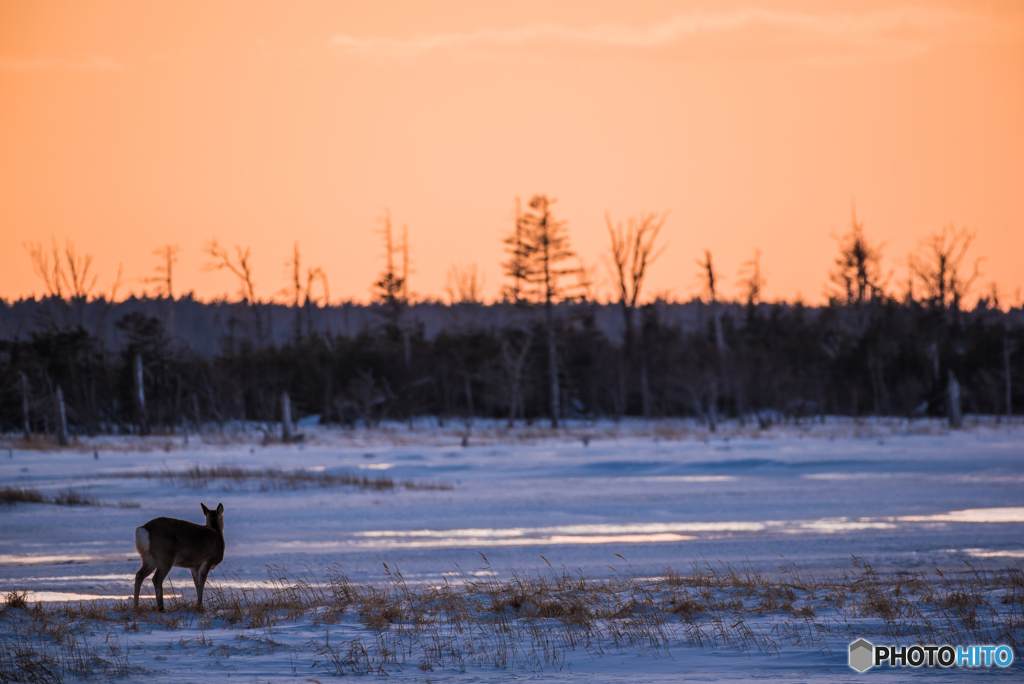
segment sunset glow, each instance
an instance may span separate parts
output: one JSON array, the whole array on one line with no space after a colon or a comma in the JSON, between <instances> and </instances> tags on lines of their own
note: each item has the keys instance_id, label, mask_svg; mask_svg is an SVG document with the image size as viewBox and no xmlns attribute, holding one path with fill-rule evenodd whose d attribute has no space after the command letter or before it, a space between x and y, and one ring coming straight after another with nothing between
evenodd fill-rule
<instances>
[{"instance_id":1,"label":"sunset glow","mask_svg":"<svg viewBox=\"0 0 1024 684\"><path fill-rule=\"evenodd\" d=\"M596 273L599 299L615 297L602 259L608 248L605 212L616 222L646 212L670 212L661 236L668 248L650 272L645 294L686 300L700 292L695 259L712 250L727 297L738 297L740 265L760 249L766 298L821 303L838 236L849 226L852 203L871 241L882 243L891 291L903 291L908 256L925 236L951 223L977 232L969 260L985 256L972 298L996 285L1003 305L1020 305L1024 270L1024 10L1014 2L687 2L439 3L119 2L47 3L32 1L0 4L0 297L13 299L46 293L23 245L70 240L80 252L94 255L95 295L109 293L120 263L127 282L119 294L155 292L156 248L179 245L174 294L237 298L231 274L203 269L207 242L252 248L257 297L283 301L293 244L298 240L305 265L323 268L333 300L366 301L384 263L379 221L388 208L397 231L407 224L412 262L410 289L417 298L443 298L447 272L454 265L481 269L486 300L499 296L504 235L511 229L516 198L542 193L558 198L554 214L567 223L573 246Z\"/></svg>"}]
</instances>

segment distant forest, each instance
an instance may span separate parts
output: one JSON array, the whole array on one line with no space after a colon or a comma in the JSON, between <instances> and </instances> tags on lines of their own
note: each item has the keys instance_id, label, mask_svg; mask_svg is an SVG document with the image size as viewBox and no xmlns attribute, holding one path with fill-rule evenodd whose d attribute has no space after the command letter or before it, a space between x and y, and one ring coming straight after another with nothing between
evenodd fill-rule
<instances>
[{"instance_id":1,"label":"distant forest","mask_svg":"<svg viewBox=\"0 0 1024 684\"><path fill-rule=\"evenodd\" d=\"M372 305L328 304L326 276L318 269L301 270L297 246L289 305L264 302L255 297L247 250L228 251L210 242L210 267L230 270L239 279L242 301L205 303L173 295L174 247L164 248L156 296L119 301L90 295L89 260L72 251L29 246L29 254L50 295L39 300L0 301L0 430L55 434L62 442L75 434L177 432L230 421L291 422L303 418L353 427L429 415L442 422L486 417L518 422L597 418L691 416L714 428L725 417L758 423L825 416L944 416L957 427L964 412L1010 416L1024 405L1024 309L1001 310L993 292L968 309L963 305L978 275L978 263L966 259L973 234L949 227L928 237L911 263L911 275L898 295L881 266L881 247L869 243L854 215L849 232L841 237L828 284L829 304L819 307L761 301L762 279L757 257L744 267L744 301L722 302L710 252L696 263L706 285L702 296L686 303L641 302L644 277L661 252L657 240L664 216L645 214L617 226L609 219L608 267L618 290L614 304L592 302L587 270L574 264L565 224L553 217L553 199L533 196L507 236L506 286L500 303L481 304L476 269L451 270L448 304L410 301L404 245L393 241L389 216L383 226L387 258Z\"/></svg>"}]
</instances>

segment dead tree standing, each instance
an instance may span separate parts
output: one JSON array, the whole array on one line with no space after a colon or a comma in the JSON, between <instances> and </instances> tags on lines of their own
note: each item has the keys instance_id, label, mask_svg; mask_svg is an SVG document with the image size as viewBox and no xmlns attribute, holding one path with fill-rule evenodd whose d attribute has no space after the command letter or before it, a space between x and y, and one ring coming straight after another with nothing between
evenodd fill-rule
<instances>
[{"instance_id":1,"label":"dead tree standing","mask_svg":"<svg viewBox=\"0 0 1024 684\"><path fill-rule=\"evenodd\" d=\"M524 290L528 269L529 255L524 239L524 223L520 200L517 196L515 202L516 206L514 227L512 232L502 240L506 246L505 250L510 256L509 260L501 264L506 274L512 279L512 284L504 286L502 293L504 301L513 304L521 304L524 300Z\"/></svg>"},{"instance_id":2,"label":"dead tree standing","mask_svg":"<svg viewBox=\"0 0 1024 684\"><path fill-rule=\"evenodd\" d=\"M213 259L205 264L204 269L210 271L226 269L233 273L239 281L239 293L243 300L249 307L253 314L258 344L263 345L264 335L261 316L255 291L255 286L250 259L250 248L246 248L244 253L240 246L235 246L236 254L233 260L227 250L219 246L218 242L215 238L207 245L206 252Z\"/></svg>"},{"instance_id":3,"label":"dead tree standing","mask_svg":"<svg viewBox=\"0 0 1024 684\"><path fill-rule=\"evenodd\" d=\"M960 385L951 369L948 374L948 381L946 395L947 415L950 428L959 429L962 425L961 400Z\"/></svg>"},{"instance_id":4,"label":"dead tree standing","mask_svg":"<svg viewBox=\"0 0 1024 684\"><path fill-rule=\"evenodd\" d=\"M921 280L925 287L927 302L934 307L959 312L963 300L980 274L980 264L983 258L975 259L970 276L964 276L961 271L963 261L976 234L966 228L958 230L955 226L950 225L922 240L923 255L910 257L910 265L914 275Z\"/></svg>"},{"instance_id":5,"label":"dead tree standing","mask_svg":"<svg viewBox=\"0 0 1024 684\"><path fill-rule=\"evenodd\" d=\"M173 289L173 267L177 260L177 255L180 251L180 247L176 245L166 245L153 251L154 255L161 257L161 264L156 267L156 276L144 278L144 282L157 284L157 295L167 299L168 311L166 326L168 334L173 338L175 334L175 313Z\"/></svg>"},{"instance_id":6,"label":"dead tree standing","mask_svg":"<svg viewBox=\"0 0 1024 684\"><path fill-rule=\"evenodd\" d=\"M148 434L148 424L146 410L146 403L144 385L144 372L141 354L136 354L134 361L134 371L133 376L135 388L136 400L139 418L139 434Z\"/></svg>"},{"instance_id":7,"label":"dead tree standing","mask_svg":"<svg viewBox=\"0 0 1024 684\"><path fill-rule=\"evenodd\" d=\"M512 241L512 259L506 263L506 273L511 276L517 284L522 283L529 287L532 302L543 303L548 346L550 382L551 422L553 427L559 426L561 399L554 315L554 305L566 298L568 292L558 283L561 277L578 273L579 268L564 268L559 264L576 256L569 246L569 237L565 230L565 222L556 220L551 213L551 206L557 201L544 195L534 195L528 204L529 210L517 219L515 233L509 237Z\"/></svg>"},{"instance_id":8,"label":"dead tree standing","mask_svg":"<svg viewBox=\"0 0 1024 684\"><path fill-rule=\"evenodd\" d=\"M755 249L753 258L743 263L740 272L740 277L737 283L745 289L747 303L748 307L753 307L762 302L763 289L766 284L766 280L762 277L760 262L761 253L759 249Z\"/></svg>"},{"instance_id":9,"label":"dead tree standing","mask_svg":"<svg viewBox=\"0 0 1024 684\"><path fill-rule=\"evenodd\" d=\"M56 409L57 417L58 442L60 446L67 446L69 442L69 437L65 402L62 388L58 385L56 392Z\"/></svg>"},{"instance_id":10,"label":"dead tree standing","mask_svg":"<svg viewBox=\"0 0 1024 684\"><path fill-rule=\"evenodd\" d=\"M52 251L45 251L41 243L25 244L36 274L44 283L50 297L59 301L67 309L73 305L77 310L77 325L83 326L84 306L88 297L96 285L98 276L90 274L93 257L89 254L79 255L71 241L66 241L63 255L61 255L55 237L51 237Z\"/></svg>"},{"instance_id":11,"label":"dead tree standing","mask_svg":"<svg viewBox=\"0 0 1024 684\"><path fill-rule=\"evenodd\" d=\"M619 291L619 303L624 321L624 335L623 340L628 356L632 355L634 331L634 314L642 289L647 270L664 251L664 246L656 249L655 243L667 217L668 211L661 215L642 213L639 218L629 218L625 231L622 222L614 226L608 213L605 217L611 241L610 255L611 259L606 265L617 283Z\"/></svg>"},{"instance_id":12,"label":"dead tree standing","mask_svg":"<svg viewBox=\"0 0 1024 684\"><path fill-rule=\"evenodd\" d=\"M393 239L390 212L386 209L381 230L385 245L386 266L378 281L374 285L376 302L384 306L384 314L388 321L402 336L406 368L411 367L411 347L410 332L404 324L403 317L404 310L409 302L407 283L409 268L407 226L403 226L403 241L400 247L403 259L401 275L396 271L395 258L396 249Z\"/></svg>"},{"instance_id":13,"label":"dead tree standing","mask_svg":"<svg viewBox=\"0 0 1024 684\"><path fill-rule=\"evenodd\" d=\"M982 258L975 259L970 276L962 274L962 265L975 235L972 231L949 225L923 239L921 245L923 254L909 257L909 265L914 275L923 282L926 295L925 301L930 307L956 319L960 316L962 302L979 276ZM950 369L946 390L947 398L947 412L951 426L960 427L960 399L959 384ZM930 349L936 385L940 383L938 340L933 339Z\"/></svg>"},{"instance_id":14,"label":"dead tree standing","mask_svg":"<svg viewBox=\"0 0 1024 684\"><path fill-rule=\"evenodd\" d=\"M697 260L698 267L700 266L705 285L704 290L708 295L712 311L712 315L716 338L716 342L720 356L724 356L726 350L726 346L721 321L721 314L718 306L716 285L717 281L717 275L713 267L711 251L705 249L705 257L704 261Z\"/></svg>"},{"instance_id":15,"label":"dead tree standing","mask_svg":"<svg viewBox=\"0 0 1024 684\"><path fill-rule=\"evenodd\" d=\"M292 443L293 437L291 414L292 416L289 392L285 391L281 396L282 436L283 443Z\"/></svg>"},{"instance_id":16,"label":"dead tree standing","mask_svg":"<svg viewBox=\"0 0 1024 684\"><path fill-rule=\"evenodd\" d=\"M301 257L298 240L294 244L292 260L287 263L290 269L290 286L278 292L292 299L295 316L294 327L294 334L296 341L303 337L302 322L303 315L305 315L307 334L312 334L313 330L312 308L316 301L312 291L316 282L320 281L325 304L329 303L329 288L326 273L319 267L307 267L304 282L301 267Z\"/></svg>"},{"instance_id":17,"label":"dead tree standing","mask_svg":"<svg viewBox=\"0 0 1024 684\"><path fill-rule=\"evenodd\" d=\"M445 288L451 305L460 304L477 304L482 302L482 292L485 281L483 273L479 271L475 263L467 267L452 265L448 271Z\"/></svg>"},{"instance_id":18,"label":"dead tree standing","mask_svg":"<svg viewBox=\"0 0 1024 684\"><path fill-rule=\"evenodd\" d=\"M31 439L30 411L28 381L27 374L24 372L21 373L22 395L22 402L24 426L24 433L26 441Z\"/></svg>"},{"instance_id":19,"label":"dead tree standing","mask_svg":"<svg viewBox=\"0 0 1024 684\"><path fill-rule=\"evenodd\" d=\"M705 250L705 257L703 261L698 260L697 264L701 269L701 275L704 281L704 290L709 297L720 367L719 374L724 384L726 375L726 363L727 349L722 326L721 313L717 299L717 275L714 269L710 250ZM717 421L716 414L718 398L718 378L712 378L708 403L708 419L710 432L715 432L717 428Z\"/></svg>"},{"instance_id":20,"label":"dead tree standing","mask_svg":"<svg viewBox=\"0 0 1024 684\"><path fill-rule=\"evenodd\" d=\"M508 332L501 342L502 356L510 390L509 395L509 409L508 426L513 427L517 412L521 418L524 412L522 393L522 375L526 359L532 344L532 333L531 329L526 329L518 344L512 341L511 336Z\"/></svg>"},{"instance_id":21,"label":"dead tree standing","mask_svg":"<svg viewBox=\"0 0 1024 684\"><path fill-rule=\"evenodd\" d=\"M607 212L605 218L611 241L610 255L612 259L606 265L617 283L619 290L619 303L624 319L623 348L627 368L635 365L634 315L648 267L664 252L664 246L656 250L655 245L659 233L667 217L667 212L661 215L642 213L639 218L629 218L625 231L621 222L616 227ZM646 418L651 414L651 401L648 379L647 356L642 351L640 361L641 390L643 413Z\"/></svg>"},{"instance_id":22,"label":"dead tree standing","mask_svg":"<svg viewBox=\"0 0 1024 684\"><path fill-rule=\"evenodd\" d=\"M1010 359L1011 355L1010 343L1011 345L1008 323L1005 328L1003 352L1004 359L1005 394L1006 416L1009 420L1012 416L1011 369Z\"/></svg>"},{"instance_id":23,"label":"dead tree standing","mask_svg":"<svg viewBox=\"0 0 1024 684\"><path fill-rule=\"evenodd\" d=\"M836 238L840 248L840 255L835 259L833 268L828 275L831 287L826 293L830 301L835 301L847 305L861 305L877 300L883 293L884 287L892 276L891 271L886 277L882 270L882 249L884 245L871 245L864 233L864 223L858 222L855 207L852 209L850 230L840 238Z\"/></svg>"}]
</instances>

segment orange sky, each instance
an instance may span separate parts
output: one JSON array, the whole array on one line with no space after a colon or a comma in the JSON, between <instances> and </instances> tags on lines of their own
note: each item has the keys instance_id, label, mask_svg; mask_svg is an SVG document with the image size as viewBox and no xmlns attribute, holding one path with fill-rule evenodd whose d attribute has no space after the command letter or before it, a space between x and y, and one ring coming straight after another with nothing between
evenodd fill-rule
<instances>
[{"instance_id":1,"label":"orange sky","mask_svg":"<svg viewBox=\"0 0 1024 684\"><path fill-rule=\"evenodd\" d=\"M388 206L397 226L408 223L414 270L410 288L421 296L441 296L450 265L476 263L486 275L485 295L493 298L501 284L502 238L510 228L515 198L542 192L559 198L555 213L568 221L574 246L589 265L600 265L608 240L604 219L672 209L663 232L669 247L650 275L648 290L686 299L697 291L695 258L712 249L728 295L736 295L739 266L760 248L767 297L818 302L853 200L870 239L885 242L886 267L905 280L906 256L927 233L951 223L978 231L972 254L985 257L981 287L997 282L1005 303L1019 303L1024 269L1024 6L1016 2L525 2L507 3L453 2L5 2L0 5L0 298L42 294L23 243L67 238L94 257L101 288L108 290L122 261L129 291L141 292L158 261L151 251L165 243L181 245L175 288L209 298L237 291L229 273L202 271L206 241L252 246L258 295L269 299L288 283L285 264L297 239L308 264L326 269L333 299L365 300L383 262L377 220ZM604 266L599 267L601 292L611 293Z\"/></svg>"}]
</instances>

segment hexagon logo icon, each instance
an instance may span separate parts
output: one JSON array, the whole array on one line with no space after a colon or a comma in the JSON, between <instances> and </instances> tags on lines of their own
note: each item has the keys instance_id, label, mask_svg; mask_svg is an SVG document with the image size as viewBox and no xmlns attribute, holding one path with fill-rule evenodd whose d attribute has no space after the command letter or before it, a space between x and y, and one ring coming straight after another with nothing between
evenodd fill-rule
<instances>
[{"instance_id":1,"label":"hexagon logo icon","mask_svg":"<svg viewBox=\"0 0 1024 684\"><path fill-rule=\"evenodd\" d=\"M860 639L850 644L849 649L849 666L859 672L863 672L873 666L874 652L874 648L872 644L864 639Z\"/></svg>"}]
</instances>

